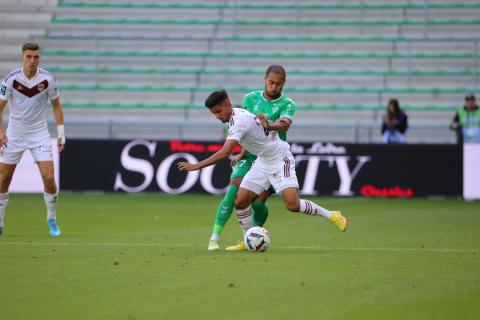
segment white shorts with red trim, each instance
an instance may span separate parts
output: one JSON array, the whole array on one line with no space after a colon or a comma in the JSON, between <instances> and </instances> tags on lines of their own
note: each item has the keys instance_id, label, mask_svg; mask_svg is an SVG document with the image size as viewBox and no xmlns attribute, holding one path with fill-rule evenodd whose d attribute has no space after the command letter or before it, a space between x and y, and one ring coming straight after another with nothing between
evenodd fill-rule
<instances>
[{"instance_id":1,"label":"white shorts with red trim","mask_svg":"<svg viewBox=\"0 0 480 320\"><path fill-rule=\"evenodd\" d=\"M275 164L266 164L262 162L260 158L257 158L251 168L242 180L240 187L251 191L258 195L269 188L271 184L275 189L277 193L281 193L284 189L292 187L299 188L298 180L296 175L294 158L290 151L289 151Z\"/></svg>"}]
</instances>

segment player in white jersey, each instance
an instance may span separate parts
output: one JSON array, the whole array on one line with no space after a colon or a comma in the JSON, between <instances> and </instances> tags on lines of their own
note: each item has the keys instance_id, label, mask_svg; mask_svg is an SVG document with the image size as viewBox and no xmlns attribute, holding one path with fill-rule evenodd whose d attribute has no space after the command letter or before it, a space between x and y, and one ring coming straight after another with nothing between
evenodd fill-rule
<instances>
[{"instance_id":1,"label":"player in white jersey","mask_svg":"<svg viewBox=\"0 0 480 320\"><path fill-rule=\"evenodd\" d=\"M9 198L8 190L16 167L26 149L30 150L33 158L37 164L44 184L44 198L47 209L47 222L52 236L59 236L60 232L56 220L56 210L58 194L54 176L54 169L52 149L47 123L47 112L48 100L50 100L53 107L53 112L57 126L58 136L57 143L59 152L63 151L65 144L64 121L63 109L60 100L56 82L52 75L39 67L40 55L40 47L35 43L28 43L23 46L21 55L23 66L9 73L3 80L0 86L0 215L0 233L2 235L5 212ZM9 100L10 117L8 127L5 133L3 126L3 110Z\"/></svg>"},{"instance_id":2,"label":"player in white jersey","mask_svg":"<svg viewBox=\"0 0 480 320\"><path fill-rule=\"evenodd\" d=\"M319 215L328 219L337 226L339 230L346 231L347 225L347 219L338 211L330 211L309 200L300 199L298 195L298 182L295 170L295 160L289 149L290 145L279 138L277 132L269 130L269 123L263 114L256 116L246 110L236 108L234 109L226 91L220 90L212 93L206 100L205 104L216 118L229 125L229 131L223 148L208 158L197 163L179 162L177 167L181 170L194 171L212 165L228 158L238 144L251 153L257 156L256 161L241 182L235 201L237 217L244 232L253 226L253 221L250 204L263 192L272 185L278 193L282 195L285 206L290 212L301 212L311 215Z\"/></svg>"}]
</instances>

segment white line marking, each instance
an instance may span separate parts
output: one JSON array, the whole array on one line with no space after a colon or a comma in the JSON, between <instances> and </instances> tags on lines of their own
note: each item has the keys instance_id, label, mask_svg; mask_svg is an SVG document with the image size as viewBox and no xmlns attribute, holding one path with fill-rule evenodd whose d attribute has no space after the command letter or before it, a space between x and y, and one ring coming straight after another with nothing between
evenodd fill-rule
<instances>
[{"instance_id":1,"label":"white line marking","mask_svg":"<svg viewBox=\"0 0 480 320\"><path fill-rule=\"evenodd\" d=\"M299 246L275 246L275 248L291 250L310 250L333 251L375 251L398 252L433 252L456 253L469 253L473 254L480 253L480 250L451 249L419 248L392 248L370 247L323 247L307 246L303 247ZM75 243L67 242L0 242L0 246L23 246L21 245L30 246L71 246L104 247L160 247L164 248L173 247L200 247L199 245L189 244L172 244L150 243L132 243L112 242L108 243L96 242Z\"/></svg>"},{"instance_id":2,"label":"white line marking","mask_svg":"<svg viewBox=\"0 0 480 320\"><path fill-rule=\"evenodd\" d=\"M0 245L28 245L32 246L36 245L41 246L82 246L105 247L192 247L195 245L187 244L171 244L149 243L105 243L92 243L87 242L83 243L83 242L78 243L58 242L6 242L4 243L0 242Z\"/></svg>"}]
</instances>

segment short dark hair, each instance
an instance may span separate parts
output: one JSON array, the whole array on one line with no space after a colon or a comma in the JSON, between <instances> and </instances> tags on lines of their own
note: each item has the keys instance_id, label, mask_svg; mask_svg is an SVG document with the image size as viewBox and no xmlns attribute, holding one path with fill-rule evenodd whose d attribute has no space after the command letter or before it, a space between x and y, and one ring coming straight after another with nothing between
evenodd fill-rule
<instances>
[{"instance_id":1,"label":"short dark hair","mask_svg":"<svg viewBox=\"0 0 480 320\"><path fill-rule=\"evenodd\" d=\"M469 93L465 95L465 101L472 100L474 100L475 102L476 99L474 94L473 93Z\"/></svg>"},{"instance_id":2,"label":"short dark hair","mask_svg":"<svg viewBox=\"0 0 480 320\"><path fill-rule=\"evenodd\" d=\"M40 46L36 43L25 43L22 47L22 52L26 52L24 51L29 50L35 51L40 49Z\"/></svg>"},{"instance_id":3,"label":"short dark hair","mask_svg":"<svg viewBox=\"0 0 480 320\"><path fill-rule=\"evenodd\" d=\"M271 65L267 68L266 72L266 76L267 76L271 73L274 73L282 75L285 79L286 77L286 72L284 67L280 65Z\"/></svg>"},{"instance_id":4,"label":"short dark hair","mask_svg":"<svg viewBox=\"0 0 480 320\"><path fill-rule=\"evenodd\" d=\"M213 92L207 97L205 101L205 105L207 108L211 108L219 104L220 104L227 99L228 99L228 94L226 90L225 89L221 89Z\"/></svg>"}]
</instances>

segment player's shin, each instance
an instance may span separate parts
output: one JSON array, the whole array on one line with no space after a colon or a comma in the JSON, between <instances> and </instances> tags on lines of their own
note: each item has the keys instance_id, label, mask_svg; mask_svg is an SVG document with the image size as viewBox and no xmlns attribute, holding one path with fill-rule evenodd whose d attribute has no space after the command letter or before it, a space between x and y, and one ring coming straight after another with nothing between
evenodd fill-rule
<instances>
[{"instance_id":1,"label":"player's shin","mask_svg":"<svg viewBox=\"0 0 480 320\"><path fill-rule=\"evenodd\" d=\"M53 194L50 194L45 192L44 194L44 198L47 208L47 221L50 231L50 235L52 236L56 236L56 237L61 235L61 232L57 224L56 219L56 210L58 195L57 193Z\"/></svg>"},{"instance_id":2,"label":"player's shin","mask_svg":"<svg viewBox=\"0 0 480 320\"><path fill-rule=\"evenodd\" d=\"M247 230L251 228L253 225L253 215L251 206L246 207L248 208L242 209L237 209L236 211L237 219L241 227L244 234L245 234Z\"/></svg>"},{"instance_id":3,"label":"player's shin","mask_svg":"<svg viewBox=\"0 0 480 320\"><path fill-rule=\"evenodd\" d=\"M9 198L9 193L3 193L5 194L0 194L0 235L2 232L3 227L5 212L6 208L8 204Z\"/></svg>"},{"instance_id":4,"label":"player's shin","mask_svg":"<svg viewBox=\"0 0 480 320\"><path fill-rule=\"evenodd\" d=\"M44 195L44 199L47 209L47 220L56 219L56 210L57 204L58 194L50 194L45 192Z\"/></svg>"},{"instance_id":5,"label":"player's shin","mask_svg":"<svg viewBox=\"0 0 480 320\"><path fill-rule=\"evenodd\" d=\"M268 208L264 202L257 200L255 200L252 204L254 225L257 226L263 226L265 223L267 219L269 211Z\"/></svg>"},{"instance_id":6,"label":"player's shin","mask_svg":"<svg viewBox=\"0 0 480 320\"><path fill-rule=\"evenodd\" d=\"M212 236L211 236L210 240L214 240L218 241L221 233L223 229L231 215L233 211L235 198L238 191L238 186L231 185L228 189L223 199L218 206L215 223L213 230Z\"/></svg>"},{"instance_id":7,"label":"player's shin","mask_svg":"<svg viewBox=\"0 0 480 320\"><path fill-rule=\"evenodd\" d=\"M320 215L330 220L333 214L333 212L326 209L320 206L309 200L300 199L300 210L298 211L305 213L309 215Z\"/></svg>"}]
</instances>

